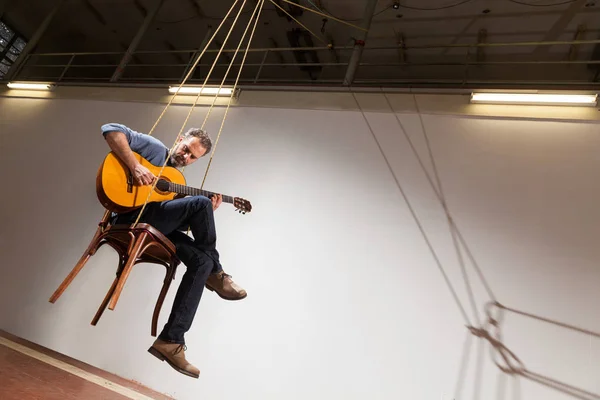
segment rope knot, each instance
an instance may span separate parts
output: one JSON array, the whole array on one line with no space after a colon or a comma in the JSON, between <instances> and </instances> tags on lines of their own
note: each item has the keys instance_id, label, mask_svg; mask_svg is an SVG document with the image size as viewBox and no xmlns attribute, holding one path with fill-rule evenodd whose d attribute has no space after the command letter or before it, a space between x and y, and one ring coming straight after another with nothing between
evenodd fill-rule
<instances>
[{"instance_id":1,"label":"rope knot","mask_svg":"<svg viewBox=\"0 0 600 400\"><path fill-rule=\"evenodd\" d=\"M480 328L476 328L472 326L467 326L467 327L472 334L477 337L483 338L488 336L486 331L484 329Z\"/></svg>"}]
</instances>

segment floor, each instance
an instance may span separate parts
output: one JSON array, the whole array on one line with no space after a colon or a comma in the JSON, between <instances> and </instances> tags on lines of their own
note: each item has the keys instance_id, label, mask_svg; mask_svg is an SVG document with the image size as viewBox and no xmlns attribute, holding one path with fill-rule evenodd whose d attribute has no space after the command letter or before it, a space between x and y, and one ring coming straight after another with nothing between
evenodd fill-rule
<instances>
[{"instance_id":1,"label":"floor","mask_svg":"<svg viewBox=\"0 0 600 400\"><path fill-rule=\"evenodd\" d=\"M76 399L97 400L126 400L130 399L143 400L166 400L172 398L153 391L141 385L124 379L17 337L0 330L0 399L5 400L72 400Z\"/></svg>"}]
</instances>

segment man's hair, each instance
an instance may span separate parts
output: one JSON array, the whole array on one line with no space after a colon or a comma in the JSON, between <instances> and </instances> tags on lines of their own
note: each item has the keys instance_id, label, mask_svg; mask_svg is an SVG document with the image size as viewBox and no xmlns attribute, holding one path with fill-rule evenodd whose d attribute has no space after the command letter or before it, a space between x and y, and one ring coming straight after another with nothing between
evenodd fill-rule
<instances>
[{"instance_id":1,"label":"man's hair","mask_svg":"<svg viewBox=\"0 0 600 400\"><path fill-rule=\"evenodd\" d=\"M200 144L206 149L206 154L210 153L212 146L212 141L209 135L206 131L199 128L192 128L183 134L183 138L195 137L199 139Z\"/></svg>"}]
</instances>

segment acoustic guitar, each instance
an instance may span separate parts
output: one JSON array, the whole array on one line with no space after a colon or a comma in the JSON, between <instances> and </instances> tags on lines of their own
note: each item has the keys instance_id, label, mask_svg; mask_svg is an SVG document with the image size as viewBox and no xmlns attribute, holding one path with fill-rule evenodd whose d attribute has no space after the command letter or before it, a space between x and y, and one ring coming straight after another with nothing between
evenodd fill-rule
<instances>
[{"instance_id":1,"label":"acoustic guitar","mask_svg":"<svg viewBox=\"0 0 600 400\"><path fill-rule=\"evenodd\" d=\"M99 200L107 210L120 213L134 210L143 206L151 190L151 195L147 202L160 202L190 195L202 195L210 198L215 193L187 186L184 175L177 169L166 165L153 190L152 185L145 185L141 186L136 184L129 169L112 151L106 157L98 170L96 182L96 191ZM244 214L253 210L250 202L242 198L222 195L223 202L232 204L238 212ZM159 175L161 167L157 167L149 162L139 154L134 152L134 155L142 165L152 172L155 176Z\"/></svg>"}]
</instances>

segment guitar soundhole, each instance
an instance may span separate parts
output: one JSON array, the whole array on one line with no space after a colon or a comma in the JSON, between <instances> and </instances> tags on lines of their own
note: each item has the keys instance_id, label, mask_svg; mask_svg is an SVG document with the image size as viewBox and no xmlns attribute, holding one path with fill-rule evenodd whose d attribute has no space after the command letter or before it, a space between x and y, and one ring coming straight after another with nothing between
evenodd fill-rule
<instances>
[{"instance_id":1,"label":"guitar soundhole","mask_svg":"<svg viewBox=\"0 0 600 400\"><path fill-rule=\"evenodd\" d=\"M165 195L169 193L169 181L163 178L161 178L157 183L155 189L159 194Z\"/></svg>"}]
</instances>

